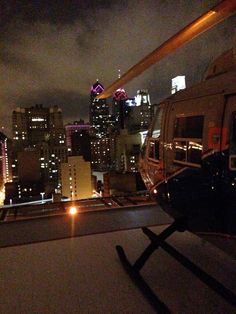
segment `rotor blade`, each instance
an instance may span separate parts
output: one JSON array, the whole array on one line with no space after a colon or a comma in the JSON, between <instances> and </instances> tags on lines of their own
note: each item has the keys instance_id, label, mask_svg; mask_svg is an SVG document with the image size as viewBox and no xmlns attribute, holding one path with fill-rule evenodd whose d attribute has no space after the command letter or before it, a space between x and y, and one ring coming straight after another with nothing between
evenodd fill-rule
<instances>
[{"instance_id":1,"label":"rotor blade","mask_svg":"<svg viewBox=\"0 0 236 314\"><path fill-rule=\"evenodd\" d=\"M113 94L116 90L139 75L149 67L165 57L178 48L191 40L223 20L230 16L234 14L236 10L236 0L225 0L220 3L205 13L195 20L169 39L156 49L131 68L117 80L113 83L100 94L95 98L100 99L107 98Z\"/></svg>"}]
</instances>

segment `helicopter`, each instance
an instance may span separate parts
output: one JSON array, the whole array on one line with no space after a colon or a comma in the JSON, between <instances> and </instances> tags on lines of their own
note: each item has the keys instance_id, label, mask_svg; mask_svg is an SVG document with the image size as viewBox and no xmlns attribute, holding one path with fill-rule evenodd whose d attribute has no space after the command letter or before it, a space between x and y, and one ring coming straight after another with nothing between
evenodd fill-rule
<instances>
[{"instance_id":1,"label":"helicopter","mask_svg":"<svg viewBox=\"0 0 236 314\"><path fill-rule=\"evenodd\" d=\"M149 238L150 243L134 263L129 261L122 247L117 244L116 249L123 266L131 278L147 298L155 310L159 313L170 313L168 307L158 297L148 285L139 272L156 249L161 248L179 262L229 303L236 308L236 295L226 287L199 267L168 243L165 240L176 231L183 232L187 230L201 236L205 234L214 235L222 235L235 240L236 233L236 47L226 52L211 63L205 75L205 80L196 85L173 94L155 107L155 113L153 121L148 131L140 156L140 172L149 192L158 202L162 209L174 218L174 222L164 229L159 235L144 226L142 232ZM111 96L114 91L140 74L152 65L165 57L178 48L236 12L236 1L224 0L181 30L131 68L101 93L96 98L101 99Z\"/></svg>"},{"instance_id":2,"label":"helicopter","mask_svg":"<svg viewBox=\"0 0 236 314\"><path fill-rule=\"evenodd\" d=\"M236 235L236 83L236 47L235 47L221 56L210 65L205 76L205 80L197 85L178 92L161 102L155 109L155 116L147 134L145 142L141 150L141 156L139 166L142 177L151 195L156 198L163 209L175 219L184 218L186 223L186 229L190 231L216 232ZM117 89L175 50L236 12L236 1L226 0L221 2L177 33L131 68L117 80L96 97L99 99L107 98Z\"/></svg>"},{"instance_id":3,"label":"helicopter","mask_svg":"<svg viewBox=\"0 0 236 314\"><path fill-rule=\"evenodd\" d=\"M140 160L140 170L145 183L152 195L156 197L163 209L176 219L185 217L188 231L201 232L217 232L225 234L236 235L236 55L233 49L220 56L210 65L204 81L197 85L174 94L157 106L154 120L148 132Z\"/></svg>"}]
</instances>

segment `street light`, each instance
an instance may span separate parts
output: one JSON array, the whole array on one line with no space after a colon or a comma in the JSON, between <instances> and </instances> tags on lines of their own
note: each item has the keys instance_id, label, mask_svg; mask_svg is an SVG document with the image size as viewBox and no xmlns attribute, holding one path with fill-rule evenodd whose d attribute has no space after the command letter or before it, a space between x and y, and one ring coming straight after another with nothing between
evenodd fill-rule
<instances>
[{"instance_id":1,"label":"street light","mask_svg":"<svg viewBox=\"0 0 236 314\"><path fill-rule=\"evenodd\" d=\"M40 192L41 196L42 203L43 203L45 192Z\"/></svg>"}]
</instances>

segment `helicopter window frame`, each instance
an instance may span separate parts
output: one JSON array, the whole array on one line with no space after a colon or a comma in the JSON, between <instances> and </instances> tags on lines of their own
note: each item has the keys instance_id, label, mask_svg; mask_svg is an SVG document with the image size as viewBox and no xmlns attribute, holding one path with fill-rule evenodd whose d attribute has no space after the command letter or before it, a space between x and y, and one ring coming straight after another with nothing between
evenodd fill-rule
<instances>
[{"instance_id":1,"label":"helicopter window frame","mask_svg":"<svg viewBox=\"0 0 236 314\"><path fill-rule=\"evenodd\" d=\"M192 115L190 116L176 116L175 118L173 140L174 158L174 162L180 164L188 165L196 167L201 167L201 160L203 148L202 141L203 137L204 119L204 115ZM194 125L194 128L191 127Z\"/></svg>"},{"instance_id":2,"label":"helicopter window frame","mask_svg":"<svg viewBox=\"0 0 236 314\"><path fill-rule=\"evenodd\" d=\"M162 124L162 118L164 110L163 106L159 105L158 105L156 109L155 116L152 126L151 131L151 138L156 139L160 137Z\"/></svg>"},{"instance_id":3,"label":"helicopter window frame","mask_svg":"<svg viewBox=\"0 0 236 314\"><path fill-rule=\"evenodd\" d=\"M159 143L160 143L159 139L152 138L149 140L148 147L148 159L150 159L156 162L159 162L160 156L160 150L159 152L160 147Z\"/></svg>"},{"instance_id":4,"label":"helicopter window frame","mask_svg":"<svg viewBox=\"0 0 236 314\"><path fill-rule=\"evenodd\" d=\"M156 109L155 116L151 129L150 133L150 137L148 141L148 159L155 162L159 162L160 158L160 139L162 123L162 118L164 110L163 106L159 105L158 105Z\"/></svg>"}]
</instances>

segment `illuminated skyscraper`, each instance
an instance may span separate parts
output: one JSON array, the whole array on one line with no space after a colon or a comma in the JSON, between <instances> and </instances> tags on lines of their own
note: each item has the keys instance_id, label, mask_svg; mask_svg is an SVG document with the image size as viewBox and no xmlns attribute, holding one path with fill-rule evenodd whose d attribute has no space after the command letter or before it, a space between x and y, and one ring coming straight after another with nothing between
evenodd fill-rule
<instances>
[{"instance_id":1,"label":"illuminated skyscraper","mask_svg":"<svg viewBox=\"0 0 236 314\"><path fill-rule=\"evenodd\" d=\"M0 144L1 148L0 161L0 172L1 170L0 179L0 189L1 191L4 187L4 184L8 182L12 181L12 171L11 154L12 144L11 140L7 138L4 134L0 132Z\"/></svg>"},{"instance_id":2,"label":"illuminated skyscraper","mask_svg":"<svg viewBox=\"0 0 236 314\"><path fill-rule=\"evenodd\" d=\"M91 87L90 102L90 110L89 112L90 124L93 130L94 135L99 138L100 138L106 135L108 127L110 123L111 117L109 114L109 107L107 103L106 104L106 99L102 99L98 100L94 98L101 93L104 89L104 87L98 81Z\"/></svg>"},{"instance_id":3,"label":"illuminated skyscraper","mask_svg":"<svg viewBox=\"0 0 236 314\"><path fill-rule=\"evenodd\" d=\"M114 126L119 129L121 128L122 130L124 127L124 121L127 114L127 108L126 101L128 97L125 91L125 90L120 88L114 93L113 97L112 106Z\"/></svg>"}]
</instances>

